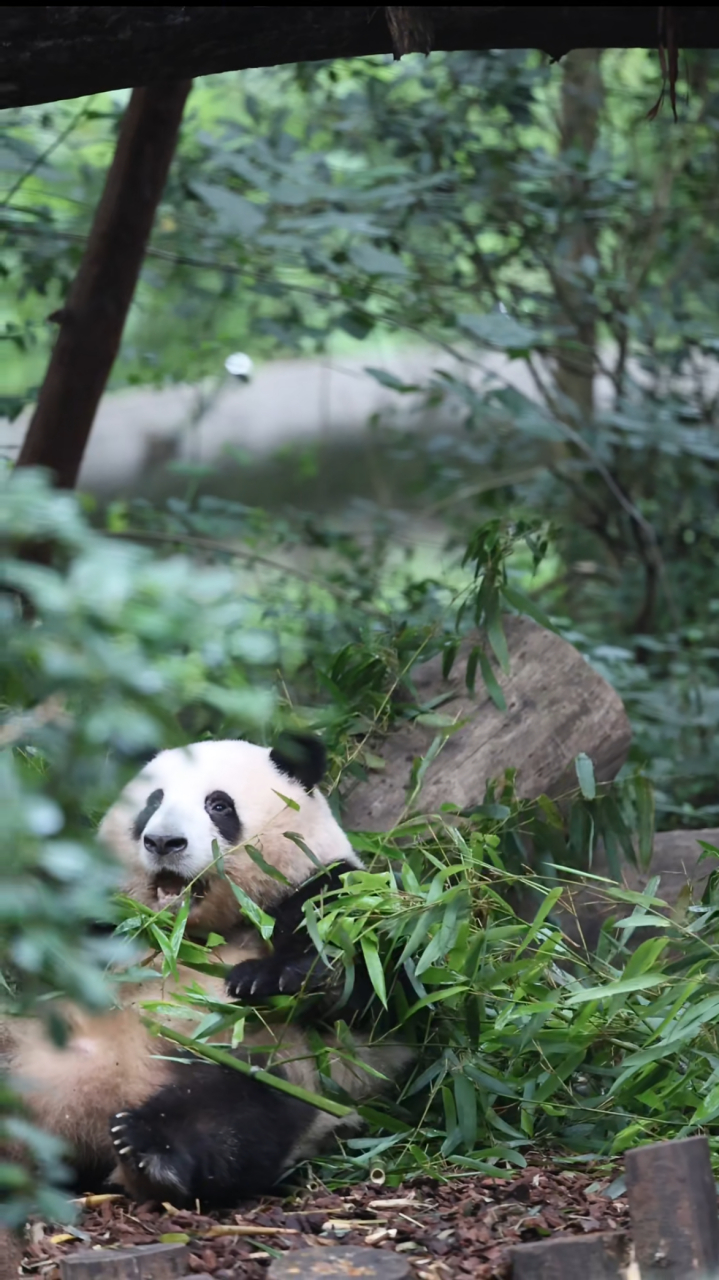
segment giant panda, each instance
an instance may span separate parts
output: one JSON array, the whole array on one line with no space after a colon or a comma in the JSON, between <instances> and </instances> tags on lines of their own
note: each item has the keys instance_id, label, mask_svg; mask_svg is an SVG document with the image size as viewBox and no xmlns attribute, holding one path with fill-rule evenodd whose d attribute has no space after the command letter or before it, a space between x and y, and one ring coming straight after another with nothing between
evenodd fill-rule
<instances>
[{"instance_id":1,"label":"giant panda","mask_svg":"<svg viewBox=\"0 0 719 1280\"><path fill-rule=\"evenodd\" d=\"M214 1001L238 1000L247 1005L309 987L320 995L312 1020L322 1026L334 1080L354 1102L361 1102L397 1076L412 1054L395 1036L370 1044L362 1028L375 1016L367 974L359 973L349 1000L337 1015L352 1023L356 1059L348 1059L327 1020L344 981L322 966L305 930L298 931L307 899L341 888L343 873L362 865L319 788L325 765L322 745L313 737L293 737L270 749L239 740L205 741L161 752L133 779L102 821L98 836L122 864L124 892L147 906L176 910L187 891L192 895L186 933L200 939L214 932L226 940L215 952L218 962L230 967L227 981L179 966L177 978L120 987L122 1006L96 1016L74 1007L62 1010L70 1033L65 1048L53 1047L37 1022L18 1023L12 1030L11 1073L19 1079L34 1120L71 1144L85 1189L105 1178L135 1199L169 1201L177 1205L227 1206L275 1188L289 1169L330 1141L340 1122L332 1116L229 1067L213 1064L152 1035L141 1019L140 1005L197 982ZM286 1019L269 1023L238 1050L264 1066L315 1093L322 1092L315 1053L317 1028ZM275 920L271 950L240 910L231 880ZM161 963L154 955L145 962L159 974ZM277 879L262 870L262 860L280 874ZM181 1028L188 1036L197 1023L189 1019ZM262 855L251 859L246 846Z\"/></svg>"}]
</instances>

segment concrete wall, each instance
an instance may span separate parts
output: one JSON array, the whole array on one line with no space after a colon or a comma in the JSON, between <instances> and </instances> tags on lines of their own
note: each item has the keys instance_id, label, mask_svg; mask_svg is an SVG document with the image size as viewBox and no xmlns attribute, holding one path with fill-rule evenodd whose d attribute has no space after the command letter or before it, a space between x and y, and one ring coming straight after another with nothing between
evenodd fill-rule
<instances>
[{"instance_id":1,"label":"concrete wall","mask_svg":"<svg viewBox=\"0 0 719 1280\"><path fill-rule=\"evenodd\" d=\"M434 370L462 376L478 388L488 377L498 384L512 387L536 401L537 391L524 363L496 353L470 351L462 362L437 349L423 348L391 355L368 347L359 358L273 360L257 369L249 385L243 385L222 371L213 382L200 387L178 385L159 390L129 389L103 396L79 479L82 488L105 494L129 491L172 458L204 463L217 462L229 447L256 458L267 458L289 442L361 439L373 415L410 426L431 425L435 430L456 427L466 412L457 399L422 416L415 397L398 395L365 373L367 365L386 370L404 382L427 384ZM12 424L0 420L0 454L15 457L31 414L29 410ZM707 393L719 387L718 364L706 362L701 374ZM606 376L595 380L595 395L600 408L611 403L611 388ZM638 368L631 369L638 382L644 377Z\"/></svg>"},{"instance_id":2,"label":"concrete wall","mask_svg":"<svg viewBox=\"0 0 719 1280\"><path fill-rule=\"evenodd\" d=\"M489 356L473 369L436 350L419 350L385 359L381 352L369 350L361 359L277 360L259 367L248 386L226 375L201 387L179 385L159 390L129 389L106 394L101 401L80 476L81 488L104 493L131 490L140 475L172 458L204 463L217 461L228 446L261 459L287 443L361 436L374 414L393 420L419 424L416 397L403 397L383 386L365 372L367 366L382 368L407 383L426 382L435 369L470 377L477 386L492 371L531 395L533 386L522 365L500 356ZM11 458L17 455L30 415L29 409L12 424L0 420L0 453ZM461 407L436 410L432 420L448 427L462 418Z\"/></svg>"}]
</instances>

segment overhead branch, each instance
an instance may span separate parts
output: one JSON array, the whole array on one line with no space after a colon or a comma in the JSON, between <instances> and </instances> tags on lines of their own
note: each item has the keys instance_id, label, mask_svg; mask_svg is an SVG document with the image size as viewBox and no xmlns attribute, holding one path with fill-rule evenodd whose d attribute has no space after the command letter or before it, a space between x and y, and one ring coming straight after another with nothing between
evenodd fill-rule
<instances>
[{"instance_id":1,"label":"overhead branch","mask_svg":"<svg viewBox=\"0 0 719 1280\"><path fill-rule=\"evenodd\" d=\"M5 6L0 27L0 108L52 101L98 92L254 67L416 51L535 48L556 59L575 48L666 48L666 26L671 25L672 48L719 48L719 11L715 7L593 6L534 7L496 6L391 7L189 6Z\"/></svg>"}]
</instances>

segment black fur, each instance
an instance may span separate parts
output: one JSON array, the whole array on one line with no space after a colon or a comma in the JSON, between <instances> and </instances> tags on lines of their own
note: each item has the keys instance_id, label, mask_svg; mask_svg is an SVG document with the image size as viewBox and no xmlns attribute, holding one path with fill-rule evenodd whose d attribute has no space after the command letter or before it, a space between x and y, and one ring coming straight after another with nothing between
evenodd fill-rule
<instances>
[{"instance_id":1,"label":"black fur","mask_svg":"<svg viewBox=\"0 0 719 1280\"><path fill-rule=\"evenodd\" d=\"M325 998L314 1014L317 1019L328 1018L332 1012L350 1023L367 1013L374 1000L374 991L364 964L356 958L353 988L347 999L340 1006L345 980L342 966L336 973L325 965L316 950L305 927L304 905L308 901L342 890L342 875L356 868L348 862L339 862L308 880L270 911L276 922L272 937L273 953L269 957L241 962L232 969L227 980L228 995L248 1004L279 995L292 995L302 991L308 994L320 994Z\"/></svg>"},{"instance_id":2,"label":"black fur","mask_svg":"<svg viewBox=\"0 0 719 1280\"><path fill-rule=\"evenodd\" d=\"M234 802L228 794L222 791L215 791L205 798L205 809L219 833L228 843L235 845L239 842L242 828Z\"/></svg>"},{"instance_id":3,"label":"black fur","mask_svg":"<svg viewBox=\"0 0 719 1280\"><path fill-rule=\"evenodd\" d=\"M195 1059L175 1066L176 1079L135 1110L115 1116L111 1123L112 1139L124 1164L128 1167L137 1193L150 1200L169 1201L177 1207L193 1206L198 1198L203 1207L234 1207L242 1199L271 1192L289 1165L292 1149L317 1114L312 1107L228 1067L199 1062Z\"/></svg>"},{"instance_id":4,"label":"black fur","mask_svg":"<svg viewBox=\"0 0 719 1280\"><path fill-rule=\"evenodd\" d=\"M164 797L164 793L162 789L157 789L150 794L142 811L138 814L133 823L132 828L132 836L138 842L145 827L162 802Z\"/></svg>"},{"instance_id":5,"label":"black fur","mask_svg":"<svg viewBox=\"0 0 719 1280\"><path fill-rule=\"evenodd\" d=\"M282 736L270 753L271 760L281 772L298 781L309 794L323 778L326 766L326 754L323 744L316 736L310 734L288 733Z\"/></svg>"}]
</instances>

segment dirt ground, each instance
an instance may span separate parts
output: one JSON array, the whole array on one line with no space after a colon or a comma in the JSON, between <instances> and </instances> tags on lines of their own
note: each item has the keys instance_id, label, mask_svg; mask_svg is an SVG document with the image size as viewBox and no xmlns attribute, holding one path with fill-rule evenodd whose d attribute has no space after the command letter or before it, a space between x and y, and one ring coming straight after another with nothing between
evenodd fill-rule
<instances>
[{"instance_id":1,"label":"dirt ground","mask_svg":"<svg viewBox=\"0 0 719 1280\"><path fill-rule=\"evenodd\" d=\"M354 1186L341 1195L322 1188L291 1201L266 1199L247 1206L242 1212L219 1215L176 1210L171 1206L134 1205L123 1198L91 1197L72 1232L37 1222L32 1225L23 1260L23 1274L47 1280L60 1280L59 1259L79 1249L180 1242L188 1244L190 1273L207 1273L219 1280L264 1280L270 1258L288 1250L346 1244L393 1250L405 1255L417 1280L451 1280L469 1275L475 1280L504 1280L509 1274L508 1248L559 1233L582 1234L628 1226L627 1201L603 1195L609 1180L586 1172L564 1171L536 1166L507 1181L477 1176L462 1176L445 1183L421 1179L392 1190L368 1185Z\"/></svg>"}]
</instances>

